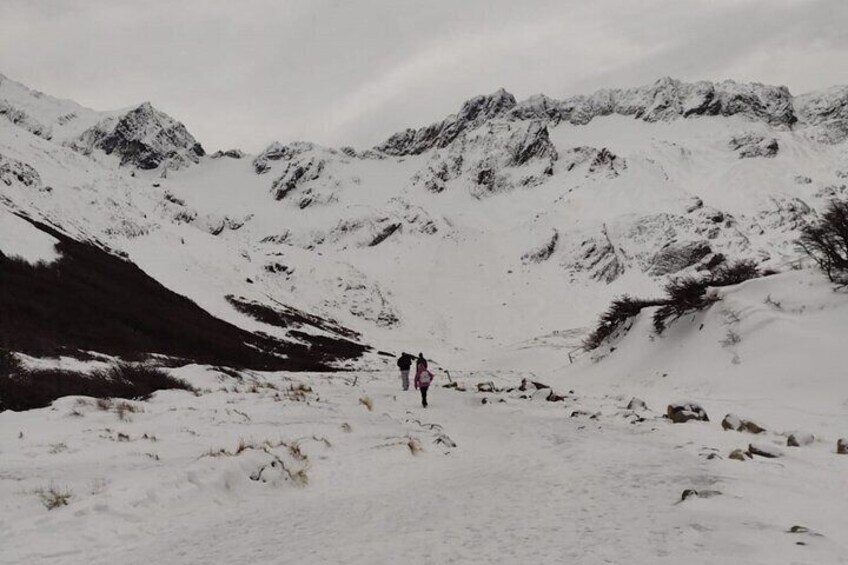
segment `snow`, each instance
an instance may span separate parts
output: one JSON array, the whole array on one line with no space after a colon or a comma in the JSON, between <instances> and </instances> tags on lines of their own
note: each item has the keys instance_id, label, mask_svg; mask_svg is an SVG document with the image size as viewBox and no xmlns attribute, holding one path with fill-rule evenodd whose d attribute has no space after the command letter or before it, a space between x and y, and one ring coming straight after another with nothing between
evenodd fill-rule
<instances>
[{"instance_id":1,"label":"snow","mask_svg":"<svg viewBox=\"0 0 848 565\"><path fill-rule=\"evenodd\" d=\"M198 387L200 392L162 391L121 418L114 406L103 410L91 399L65 398L40 411L0 413L0 563L177 563L550 563L846 563L845 472L848 458L835 454L836 439L847 436L848 296L808 268L792 243L799 227L831 197L844 194L845 146L820 140L807 129L826 108L841 107L842 89L794 101L806 122L791 129L773 119L784 115L785 89L730 83L713 85L722 98L753 97L768 103L768 115L675 117L701 103L704 84L681 87L676 81L570 100L580 107L559 123L552 116L564 102L539 97L513 107L508 93L474 99L488 119L470 118L452 143L419 155L396 156L336 150L307 143L269 146L276 159L202 157L183 169L135 170L97 152L83 156L64 143L91 127L127 112L94 112L0 78L0 97L51 131L38 136L31 124L0 121L0 155L35 168L41 181L28 185L11 175L0 184L0 251L33 262L57 260L56 240L13 214L12 210L122 253L155 279L222 319L252 331L287 333L235 311L225 296L293 307L334 320L362 334L376 350L425 352L436 374L429 409L421 409L416 391L402 392L391 360L367 355L354 372L339 374L244 373L239 379L199 365L168 370ZM694 271L656 273L671 249L702 243L730 258L752 258L783 273L718 290L720 302L674 321L657 337L645 310L622 335L588 355L575 348L614 296L657 297L667 277ZM779 152L772 158L740 159L728 142L744 134L778 140ZM527 164L512 165L512 142L531 130L551 144ZM665 407L684 401L702 406L711 420L670 424ZM85 369L107 362L23 358L27 366ZM766 428L758 435L721 429L726 413ZM751 444L782 456L734 461L728 454ZM475 180L486 165L502 176L498 190L488 190ZM70 492L69 505L47 510L40 494ZM445 169L441 193L425 188L424 177ZM518 111L547 114L543 126L515 119ZM537 391L516 391L523 378L550 385ZM447 389L445 368L465 391ZM680 498L686 488L719 495ZM493 382L497 392L476 392L481 382ZM395 224L401 226L377 245L372 244ZM801 447L784 447L793 433Z\"/></svg>"},{"instance_id":2,"label":"snow","mask_svg":"<svg viewBox=\"0 0 848 565\"><path fill-rule=\"evenodd\" d=\"M32 264L43 263L51 263L61 256L54 246L59 241L51 236L33 227L30 223L6 210L0 209L0 251L7 256L20 258Z\"/></svg>"}]
</instances>

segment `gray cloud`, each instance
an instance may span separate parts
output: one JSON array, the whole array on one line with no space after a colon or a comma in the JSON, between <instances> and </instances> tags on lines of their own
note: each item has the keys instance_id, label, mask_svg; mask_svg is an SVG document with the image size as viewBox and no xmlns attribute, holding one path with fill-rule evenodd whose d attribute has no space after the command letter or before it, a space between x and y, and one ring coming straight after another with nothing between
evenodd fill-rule
<instances>
[{"instance_id":1,"label":"gray cloud","mask_svg":"<svg viewBox=\"0 0 848 565\"><path fill-rule=\"evenodd\" d=\"M0 72L44 91L100 109L117 108L148 100L183 121L208 148L239 146L255 152L272 140L308 139L332 145L371 145L404 127L428 123L456 110L463 99L504 86L520 98L540 91L557 97L607 87L643 84L667 75L693 80L730 78L788 85L795 93L848 82L848 33L848 3L843 0L633 0L557 1L455 0L291 1L270 0L153 2L122 0L4 0L0 5Z\"/></svg>"}]
</instances>

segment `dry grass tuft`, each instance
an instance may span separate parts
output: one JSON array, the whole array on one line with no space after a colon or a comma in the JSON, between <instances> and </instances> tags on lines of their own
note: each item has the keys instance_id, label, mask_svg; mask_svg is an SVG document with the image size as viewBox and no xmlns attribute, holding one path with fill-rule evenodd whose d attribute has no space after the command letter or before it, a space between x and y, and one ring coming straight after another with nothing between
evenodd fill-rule
<instances>
[{"instance_id":1,"label":"dry grass tuft","mask_svg":"<svg viewBox=\"0 0 848 565\"><path fill-rule=\"evenodd\" d=\"M37 489L34 493L38 495L45 507L50 510L63 506L67 506L72 494L67 490L60 490L51 484L47 489Z\"/></svg>"},{"instance_id":2,"label":"dry grass tuft","mask_svg":"<svg viewBox=\"0 0 848 565\"><path fill-rule=\"evenodd\" d=\"M364 396L359 399L359 403L365 406L369 411L373 411L373 403L372 399L368 396Z\"/></svg>"}]
</instances>

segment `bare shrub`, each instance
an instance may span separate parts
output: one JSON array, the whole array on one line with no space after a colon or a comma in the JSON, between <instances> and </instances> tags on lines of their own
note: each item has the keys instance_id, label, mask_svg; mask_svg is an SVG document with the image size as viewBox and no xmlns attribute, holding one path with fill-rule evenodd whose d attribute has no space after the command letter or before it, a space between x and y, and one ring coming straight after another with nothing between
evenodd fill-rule
<instances>
[{"instance_id":1,"label":"bare shrub","mask_svg":"<svg viewBox=\"0 0 848 565\"><path fill-rule=\"evenodd\" d=\"M49 453L52 454L57 454L67 450L67 445L61 441L60 443L56 443L50 444Z\"/></svg>"},{"instance_id":2,"label":"bare shrub","mask_svg":"<svg viewBox=\"0 0 848 565\"><path fill-rule=\"evenodd\" d=\"M130 414L136 413L142 411L142 409L130 403L125 401L121 401L114 404L114 410L118 417L122 421L131 421Z\"/></svg>"},{"instance_id":3,"label":"bare shrub","mask_svg":"<svg viewBox=\"0 0 848 565\"><path fill-rule=\"evenodd\" d=\"M705 308L718 300L717 295L707 293L707 289L710 283L709 279L689 277L681 277L668 283L665 288L668 297L666 303L655 312L653 320L655 331L659 334L663 332L669 318L677 318L689 312L700 310Z\"/></svg>"},{"instance_id":4,"label":"bare shrub","mask_svg":"<svg viewBox=\"0 0 848 565\"><path fill-rule=\"evenodd\" d=\"M661 305L666 301L658 299L638 299L625 295L613 300L606 312L602 315L595 329L584 341L582 345L584 349L588 351L596 349L611 335L629 319L639 314L643 308Z\"/></svg>"},{"instance_id":5,"label":"bare shrub","mask_svg":"<svg viewBox=\"0 0 848 565\"><path fill-rule=\"evenodd\" d=\"M738 284L751 279L759 277L763 275L755 262L751 260L745 259L722 264L714 270L709 278L709 286L720 287Z\"/></svg>"},{"instance_id":6,"label":"bare shrub","mask_svg":"<svg viewBox=\"0 0 848 565\"><path fill-rule=\"evenodd\" d=\"M835 200L830 202L825 211L817 222L808 224L801 229L801 235L796 242L800 249L814 260L830 281L842 285L848 285L848 200L839 201Z\"/></svg>"},{"instance_id":7,"label":"bare shrub","mask_svg":"<svg viewBox=\"0 0 848 565\"><path fill-rule=\"evenodd\" d=\"M9 351L4 348L0 348L0 377L7 377L20 372L24 369L18 357L13 352Z\"/></svg>"},{"instance_id":8,"label":"bare shrub","mask_svg":"<svg viewBox=\"0 0 848 565\"><path fill-rule=\"evenodd\" d=\"M763 303L777 310L782 310L782 303L773 299L772 298L770 294L764 299Z\"/></svg>"},{"instance_id":9,"label":"bare shrub","mask_svg":"<svg viewBox=\"0 0 848 565\"><path fill-rule=\"evenodd\" d=\"M49 511L67 505L72 496L71 492L68 490L60 490L51 484L47 489L37 489L33 492L38 495L44 505Z\"/></svg>"},{"instance_id":10,"label":"bare shrub","mask_svg":"<svg viewBox=\"0 0 848 565\"><path fill-rule=\"evenodd\" d=\"M96 405L99 410L112 410L112 398L145 399L157 390L166 389L194 390L185 382L173 377L163 370L140 364L118 363L108 368L95 371L89 374L59 369L26 369L14 374L4 375L0 372L0 410L12 410L19 411L48 406L58 398L66 396L88 396L98 398Z\"/></svg>"},{"instance_id":11,"label":"bare shrub","mask_svg":"<svg viewBox=\"0 0 848 565\"><path fill-rule=\"evenodd\" d=\"M732 347L739 344L741 341L741 337L738 333L731 329L729 329L726 334L725 338L720 341L720 344L724 347Z\"/></svg>"}]
</instances>

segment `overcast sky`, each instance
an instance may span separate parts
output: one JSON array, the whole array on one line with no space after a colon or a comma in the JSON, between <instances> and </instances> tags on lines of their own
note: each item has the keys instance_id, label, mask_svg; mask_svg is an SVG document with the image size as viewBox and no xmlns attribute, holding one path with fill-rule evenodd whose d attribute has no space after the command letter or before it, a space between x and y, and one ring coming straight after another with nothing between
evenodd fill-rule
<instances>
[{"instance_id":1,"label":"overcast sky","mask_svg":"<svg viewBox=\"0 0 848 565\"><path fill-rule=\"evenodd\" d=\"M787 85L795 94L848 82L848 0L360 0L191 0L169 1L110 0L0 0L0 72L32 87L98 109L116 109L147 100L183 122L208 149L239 147L255 153L272 141L308 140L330 145L370 146L403 127L425 125L456 111L464 99L504 87L520 99L539 92L557 97L590 92L601 87L641 85L666 75L688 80L725 78Z\"/></svg>"}]
</instances>

